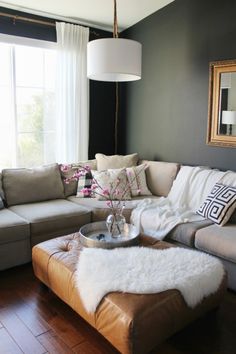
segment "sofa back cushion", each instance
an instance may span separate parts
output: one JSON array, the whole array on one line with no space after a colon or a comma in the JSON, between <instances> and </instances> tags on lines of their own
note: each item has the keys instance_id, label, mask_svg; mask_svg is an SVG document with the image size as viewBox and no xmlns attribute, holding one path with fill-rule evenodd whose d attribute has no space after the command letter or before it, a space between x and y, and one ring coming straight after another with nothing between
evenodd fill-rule
<instances>
[{"instance_id":1,"label":"sofa back cushion","mask_svg":"<svg viewBox=\"0 0 236 354\"><path fill-rule=\"evenodd\" d=\"M145 164L147 165L146 174L147 181L147 185L152 194L158 196L162 196L166 197L168 194L172 186L174 180L179 170L180 166L178 163L171 163L167 162L155 161L141 160L140 162L141 164Z\"/></svg>"},{"instance_id":2,"label":"sofa back cushion","mask_svg":"<svg viewBox=\"0 0 236 354\"><path fill-rule=\"evenodd\" d=\"M80 166L89 166L91 170L97 170L97 164L96 159L92 159L92 160L78 162L71 165L71 169L70 169L67 171L60 171L64 186L64 190L65 196L66 197L73 195L74 195L77 193L77 189L78 181L72 181L68 184L64 183L64 180L67 178L71 178Z\"/></svg>"},{"instance_id":3,"label":"sofa back cushion","mask_svg":"<svg viewBox=\"0 0 236 354\"><path fill-rule=\"evenodd\" d=\"M3 187L7 205L9 206L14 205L42 201L46 200L64 198L64 190L62 182L58 164L52 164L46 166L38 167L30 169L23 168L17 169L4 169L2 172Z\"/></svg>"}]
</instances>

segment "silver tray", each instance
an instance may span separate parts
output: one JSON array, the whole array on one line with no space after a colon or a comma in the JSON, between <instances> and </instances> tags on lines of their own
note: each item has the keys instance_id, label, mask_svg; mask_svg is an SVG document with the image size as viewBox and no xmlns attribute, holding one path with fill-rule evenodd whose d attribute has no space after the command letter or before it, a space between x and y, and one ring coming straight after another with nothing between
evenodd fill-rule
<instances>
[{"instance_id":1,"label":"silver tray","mask_svg":"<svg viewBox=\"0 0 236 354\"><path fill-rule=\"evenodd\" d=\"M119 237L113 238L109 233L106 226L106 223L102 221L103 222L95 222L87 224L81 227L79 232L80 236L80 240L83 246L90 247L99 248L110 249L118 247L125 247L130 246L137 245L139 241L139 233L136 227L130 224L125 223L124 231ZM104 235L100 240L99 235Z\"/></svg>"}]
</instances>

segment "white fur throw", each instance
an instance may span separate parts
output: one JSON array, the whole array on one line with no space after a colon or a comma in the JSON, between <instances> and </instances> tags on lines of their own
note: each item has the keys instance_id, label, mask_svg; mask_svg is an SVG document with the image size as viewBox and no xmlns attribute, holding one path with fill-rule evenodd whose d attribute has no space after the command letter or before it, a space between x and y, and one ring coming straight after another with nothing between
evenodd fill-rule
<instances>
[{"instance_id":1,"label":"white fur throw","mask_svg":"<svg viewBox=\"0 0 236 354\"><path fill-rule=\"evenodd\" d=\"M132 247L128 248L118 248L110 250L91 248L84 248L80 255L76 272L75 273L75 281L85 308L89 312L95 312L97 307L102 299L107 293L116 291L123 292L143 294L156 293L171 289L178 289L184 298L188 306L193 307L197 305L203 298L215 292L221 283L224 272L222 264L218 259L204 253L175 247L163 250L158 250L145 247Z\"/></svg>"}]
</instances>

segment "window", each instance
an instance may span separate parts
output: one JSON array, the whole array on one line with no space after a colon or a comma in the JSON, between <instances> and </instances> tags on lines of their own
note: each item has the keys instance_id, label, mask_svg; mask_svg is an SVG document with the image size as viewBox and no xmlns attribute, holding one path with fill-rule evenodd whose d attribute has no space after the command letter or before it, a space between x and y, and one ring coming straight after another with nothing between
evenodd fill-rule
<instances>
[{"instance_id":1,"label":"window","mask_svg":"<svg viewBox=\"0 0 236 354\"><path fill-rule=\"evenodd\" d=\"M0 43L0 130L1 134L0 143L0 169L11 167L29 167L48 163L55 162L55 89L55 81L56 53L54 49L47 49L38 47L12 44Z\"/></svg>"}]
</instances>

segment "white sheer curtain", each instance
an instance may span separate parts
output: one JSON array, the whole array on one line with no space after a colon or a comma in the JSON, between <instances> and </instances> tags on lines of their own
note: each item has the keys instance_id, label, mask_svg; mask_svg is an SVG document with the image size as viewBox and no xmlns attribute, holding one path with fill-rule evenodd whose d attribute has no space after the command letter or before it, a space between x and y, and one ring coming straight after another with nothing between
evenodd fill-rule
<instances>
[{"instance_id":1,"label":"white sheer curtain","mask_svg":"<svg viewBox=\"0 0 236 354\"><path fill-rule=\"evenodd\" d=\"M57 22L56 26L58 49L57 74L56 105L57 137L57 161L64 163L78 162L80 160L86 160L88 156L89 117L88 98L87 60L87 45L89 38L89 29L81 26L70 24Z\"/></svg>"}]
</instances>

